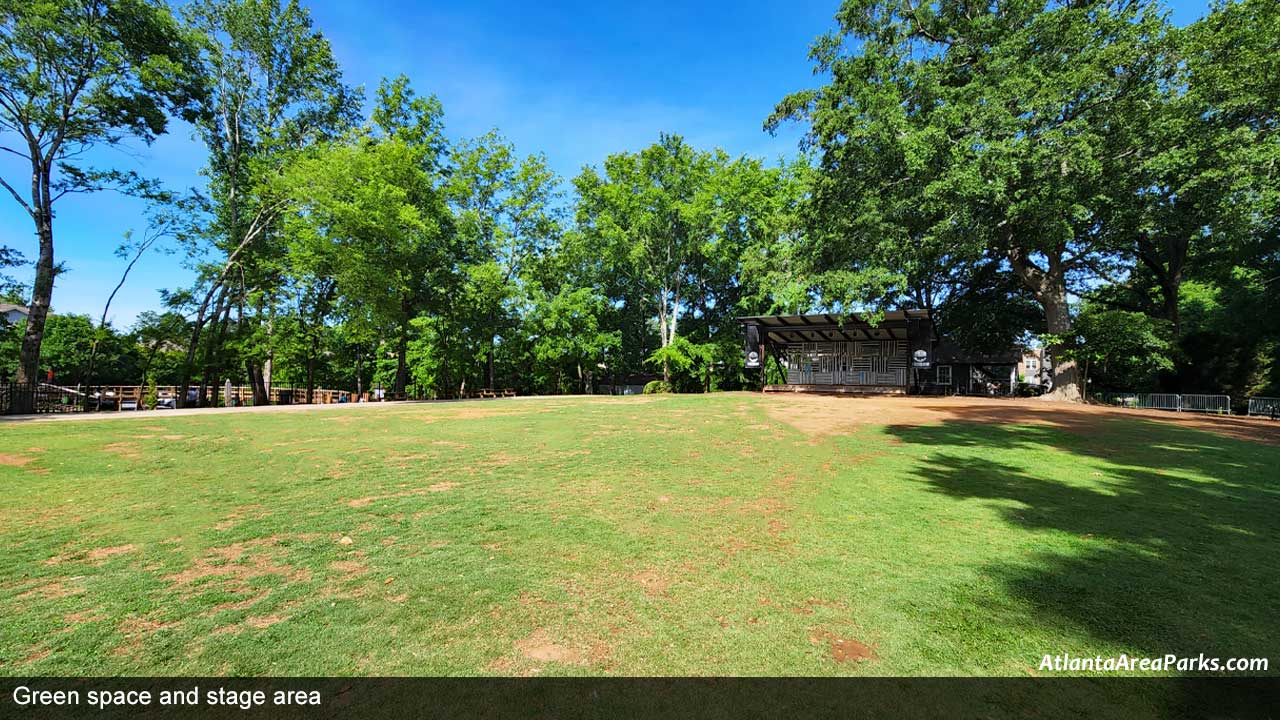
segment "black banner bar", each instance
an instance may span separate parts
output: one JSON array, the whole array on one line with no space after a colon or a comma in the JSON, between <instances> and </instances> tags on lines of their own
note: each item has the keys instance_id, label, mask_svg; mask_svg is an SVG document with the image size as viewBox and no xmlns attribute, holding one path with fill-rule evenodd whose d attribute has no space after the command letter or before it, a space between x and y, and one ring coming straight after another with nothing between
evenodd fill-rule
<instances>
[{"instance_id":1,"label":"black banner bar","mask_svg":"<svg viewBox=\"0 0 1280 720\"><path fill-rule=\"evenodd\" d=\"M741 720L745 718L1060 718L1274 718L1280 710L1280 678L1011 678L1007 679L921 678L829 679L736 678L668 679L532 678L41 678L0 678L0 718L244 718L451 718L542 718L562 720L642 717Z\"/></svg>"}]
</instances>

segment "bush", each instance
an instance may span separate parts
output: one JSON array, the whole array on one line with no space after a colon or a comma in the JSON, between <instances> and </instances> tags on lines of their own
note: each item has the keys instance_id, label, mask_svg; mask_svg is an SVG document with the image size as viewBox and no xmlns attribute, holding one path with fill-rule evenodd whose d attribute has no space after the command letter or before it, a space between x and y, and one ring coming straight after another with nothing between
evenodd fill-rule
<instances>
[{"instance_id":1,"label":"bush","mask_svg":"<svg viewBox=\"0 0 1280 720\"><path fill-rule=\"evenodd\" d=\"M154 376L148 375L145 388L143 394L143 406L148 410L154 410L158 403L158 392Z\"/></svg>"},{"instance_id":2,"label":"bush","mask_svg":"<svg viewBox=\"0 0 1280 720\"><path fill-rule=\"evenodd\" d=\"M673 388L670 383L662 380L655 380L646 384L643 390L643 394L648 394L669 393L673 392Z\"/></svg>"}]
</instances>

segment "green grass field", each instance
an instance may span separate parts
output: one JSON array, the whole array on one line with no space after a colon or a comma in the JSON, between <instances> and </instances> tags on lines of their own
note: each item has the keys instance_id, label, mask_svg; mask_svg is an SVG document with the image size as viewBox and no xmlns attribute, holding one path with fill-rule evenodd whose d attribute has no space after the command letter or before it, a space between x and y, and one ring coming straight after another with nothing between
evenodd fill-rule
<instances>
[{"instance_id":1,"label":"green grass field","mask_svg":"<svg viewBox=\"0 0 1280 720\"><path fill-rule=\"evenodd\" d=\"M609 674L798 675L1035 674L1043 654L1271 656L1276 647L1275 604L1280 595L1280 448L1132 418L1098 414L1086 428L952 419L941 424L860 425L841 434L807 435L770 412L786 399L732 395L508 401L0 425L0 617L0 674L339 675Z\"/></svg>"}]
</instances>

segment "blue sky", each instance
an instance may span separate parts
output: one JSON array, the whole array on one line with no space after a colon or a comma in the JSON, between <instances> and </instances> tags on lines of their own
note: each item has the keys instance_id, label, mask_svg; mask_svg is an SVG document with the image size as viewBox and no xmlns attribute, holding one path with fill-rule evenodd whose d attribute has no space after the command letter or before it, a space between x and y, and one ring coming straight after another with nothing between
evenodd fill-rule
<instances>
[{"instance_id":1,"label":"blue sky","mask_svg":"<svg viewBox=\"0 0 1280 720\"><path fill-rule=\"evenodd\" d=\"M760 128L775 102L789 92L819 84L806 55L811 40L831 28L837 0L665 2L634 3L489 0L432 3L418 7L383 0L307 2L317 27L328 37L349 83L373 90L381 77L405 73L420 93L436 93L444 104L447 132L454 138L476 136L496 126L524 153L544 152L555 170L568 180L585 164L598 164L608 153L637 150L655 141L661 132L681 133L694 145L773 159L794 154L800 130L790 126L773 138ZM67 268L54 289L54 312L99 314L125 263L113 255L127 230L143 231L142 204L113 194L65 197L57 207L54 249ZM198 185L205 154L186 129L177 125L154 145L107 151L102 161L137 170L177 188ZM192 279L178 256L153 252L140 262L112 305L111 318L117 327L128 327L139 312L160 307L159 289L181 287ZM0 242L35 258L36 242L30 220L12 198L0 195ZM1191 22L1205 12L1209 0L1174 0L1169 4L1176 24ZM17 187L29 171L7 159L0 160L0 174Z\"/></svg>"}]
</instances>

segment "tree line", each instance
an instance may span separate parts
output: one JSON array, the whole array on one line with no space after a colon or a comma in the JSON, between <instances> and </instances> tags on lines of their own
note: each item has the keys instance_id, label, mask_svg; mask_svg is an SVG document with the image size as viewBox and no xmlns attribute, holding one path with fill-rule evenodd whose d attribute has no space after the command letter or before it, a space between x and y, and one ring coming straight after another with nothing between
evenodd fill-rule
<instances>
[{"instance_id":1,"label":"tree line","mask_svg":"<svg viewBox=\"0 0 1280 720\"><path fill-rule=\"evenodd\" d=\"M662 134L648 149L611 155L565 182L539 153L522 154L496 130L472 139L449 136L443 104L402 76L383 79L370 95L346 83L328 42L296 0L200 0L176 9L154 0L70 0L35 4L0 0L0 127L7 151L31 162L31 189L3 185L31 217L38 242L33 286L4 290L29 304L29 320L0 339L0 369L27 383L47 367L85 382L140 373L182 388L246 383L263 404L272 384L452 396L479 388L515 387L525 392L583 392L652 372L664 386L685 391L745 387L759 380L743 372L737 315L930 308L944 333L978 352L1043 341L1055 361L1055 396L1078 399L1085 384L1244 394L1280 388L1280 334L1274 289L1280 270L1277 113L1280 102L1280 8L1268 0L1220 2L1199 22L1175 28L1159 4L1135 0L847 0L836 14L837 29L815 41L810 54L826 85L783 98L765 128L796 120L808 130L801 154L782 165L691 146L678 135ZM162 234L196 272L194 284L164 291L164 312L145 314L127 335L88 318L48 316L56 274L53 207L65 194L120 189L151 200L149 239ZM190 124L208 156L204 187L178 192L130 171L84 165L86 150L131 139L153 140L175 116ZM45 334L87 338L88 356L75 361ZM25 261L7 248L0 263Z\"/></svg>"}]
</instances>

